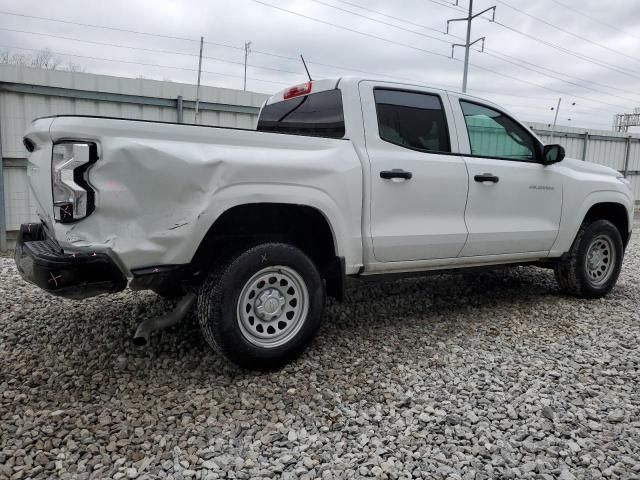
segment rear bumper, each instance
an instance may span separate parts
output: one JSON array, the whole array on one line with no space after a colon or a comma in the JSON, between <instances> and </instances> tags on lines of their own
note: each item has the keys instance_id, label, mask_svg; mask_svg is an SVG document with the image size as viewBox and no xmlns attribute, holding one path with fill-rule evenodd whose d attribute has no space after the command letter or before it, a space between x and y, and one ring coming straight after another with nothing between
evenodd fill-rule
<instances>
[{"instance_id":1,"label":"rear bumper","mask_svg":"<svg viewBox=\"0 0 640 480\"><path fill-rule=\"evenodd\" d=\"M64 253L54 238L48 238L45 230L41 224L33 223L22 225L16 242L15 261L20 274L27 281L54 295L74 299L81 299L105 293L111 293L123 290L127 283L126 278L110 257L103 253L90 252L86 253Z\"/></svg>"}]
</instances>

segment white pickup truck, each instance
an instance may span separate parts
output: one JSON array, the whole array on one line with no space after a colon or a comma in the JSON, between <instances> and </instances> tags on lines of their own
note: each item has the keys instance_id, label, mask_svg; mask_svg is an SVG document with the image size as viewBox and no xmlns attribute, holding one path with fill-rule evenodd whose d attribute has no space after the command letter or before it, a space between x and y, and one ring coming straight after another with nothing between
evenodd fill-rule
<instances>
[{"instance_id":1,"label":"white pickup truck","mask_svg":"<svg viewBox=\"0 0 640 480\"><path fill-rule=\"evenodd\" d=\"M74 299L125 289L150 289L164 296L184 296L175 313L138 329L143 342L150 331L177 321L194 301L202 330L209 344L241 367L272 369L298 356L312 340L320 325L326 294L341 298L346 277L452 270L510 264L553 268L562 291L590 299L607 294L616 282L632 227L633 203L629 185L620 173L607 167L565 158L560 145L544 145L529 129L496 104L474 97L417 85L352 78L319 80L289 88L271 97L262 108L256 130L251 130L85 116L59 116L36 119L23 137L29 153L28 172L41 223L22 225L15 254L22 277L52 294Z\"/></svg>"}]
</instances>

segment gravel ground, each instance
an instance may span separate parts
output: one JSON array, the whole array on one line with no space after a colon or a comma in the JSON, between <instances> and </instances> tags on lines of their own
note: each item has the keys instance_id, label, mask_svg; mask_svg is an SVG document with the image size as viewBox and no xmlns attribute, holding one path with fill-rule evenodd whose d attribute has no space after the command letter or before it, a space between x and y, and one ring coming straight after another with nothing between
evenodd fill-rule
<instances>
[{"instance_id":1,"label":"gravel ground","mask_svg":"<svg viewBox=\"0 0 640 480\"><path fill-rule=\"evenodd\" d=\"M318 339L302 358L278 372L263 374L236 370L207 348L193 319L154 337L149 347L135 348L130 339L139 320L162 312L170 305L149 293L127 293L76 302L49 297L20 280L10 259L0 257L0 478L404 478L481 479L490 478L541 479L640 478L640 237L634 236L617 287L607 298L590 302L560 295L551 272L533 267L470 275L437 276L382 284L357 284L349 288L349 301L330 305Z\"/></svg>"}]
</instances>

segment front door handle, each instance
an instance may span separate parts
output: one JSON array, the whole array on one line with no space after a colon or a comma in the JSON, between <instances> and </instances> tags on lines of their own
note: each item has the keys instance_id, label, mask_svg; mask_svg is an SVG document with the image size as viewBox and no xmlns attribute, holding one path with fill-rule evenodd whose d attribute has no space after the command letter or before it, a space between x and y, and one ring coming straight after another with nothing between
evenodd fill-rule
<instances>
[{"instance_id":1,"label":"front door handle","mask_svg":"<svg viewBox=\"0 0 640 480\"><path fill-rule=\"evenodd\" d=\"M401 179L408 180L412 178L412 172L407 171L400 169L395 169L387 171L380 171L380 177L384 179Z\"/></svg>"},{"instance_id":2,"label":"front door handle","mask_svg":"<svg viewBox=\"0 0 640 480\"><path fill-rule=\"evenodd\" d=\"M482 173L484 174L476 175L474 176L474 180L477 182L489 182L498 183L499 179L499 177L494 175L490 173Z\"/></svg>"}]
</instances>

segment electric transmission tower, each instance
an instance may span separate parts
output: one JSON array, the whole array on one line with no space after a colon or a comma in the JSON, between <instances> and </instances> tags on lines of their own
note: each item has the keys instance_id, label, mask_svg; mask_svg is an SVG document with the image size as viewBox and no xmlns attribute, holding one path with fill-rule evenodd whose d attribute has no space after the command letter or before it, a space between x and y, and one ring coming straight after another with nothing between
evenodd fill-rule
<instances>
[{"instance_id":1,"label":"electric transmission tower","mask_svg":"<svg viewBox=\"0 0 640 480\"><path fill-rule=\"evenodd\" d=\"M466 93L467 88L468 70L470 47L481 40L482 44L481 51L484 51L485 36L481 37L471 42L471 28L473 19L491 10L492 12L492 17L491 21L495 20L496 5L495 5L475 14L473 12L473 0L469 0L468 17L451 19L447 20L447 24L446 33L449 34L449 26L450 22L467 21L466 37L466 43L462 44L452 44L452 59L453 57L455 46L464 47L465 49L464 68L462 86L462 92ZM458 3L456 0L456 6Z\"/></svg>"},{"instance_id":2,"label":"electric transmission tower","mask_svg":"<svg viewBox=\"0 0 640 480\"><path fill-rule=\"evenodd\" d=\"M630 114L618 114L614 116L614 130L618 132L628 132L629 127L634 126L640 126L640 108L635 108L634 113Z\"/></svg>"}]
</instances>

